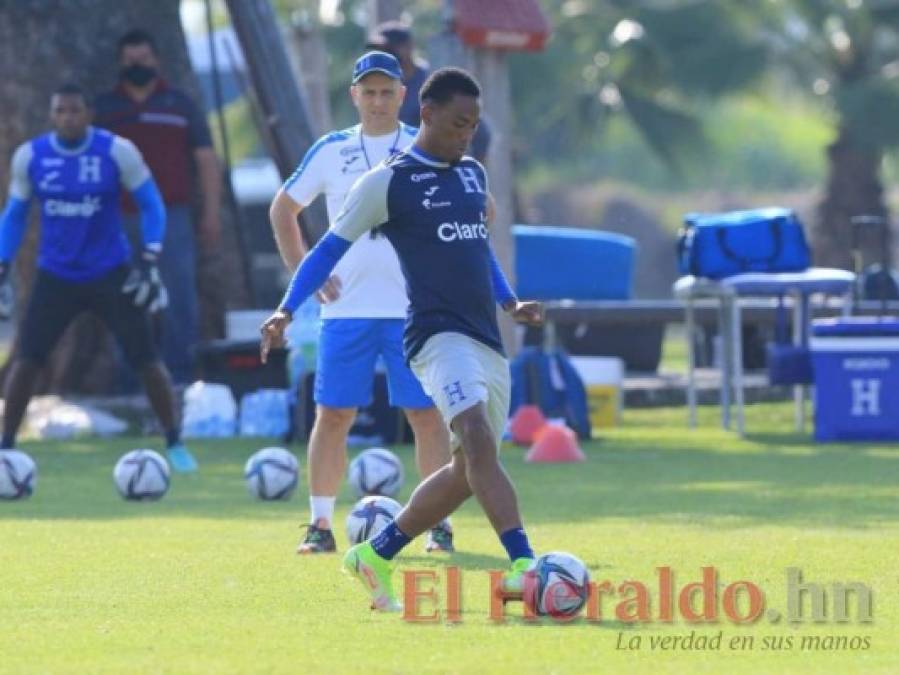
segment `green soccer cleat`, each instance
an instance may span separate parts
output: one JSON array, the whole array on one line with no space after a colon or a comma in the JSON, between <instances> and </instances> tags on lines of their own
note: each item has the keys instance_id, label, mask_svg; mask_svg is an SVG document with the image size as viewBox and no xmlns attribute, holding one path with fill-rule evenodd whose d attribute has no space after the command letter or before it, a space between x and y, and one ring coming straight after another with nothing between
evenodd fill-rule
<instances>
[{"instance_id":1,"label":"green soccer cleat","mask_svg":"<svg viewBox=\"0 0 899 675\"><path fill-rule=\"evenodd\" d=\"M395 612L403 610L401 604L397 601L393 590L392 579L392 563L378 555L374 550L370 542L366 541L350 548L345 555L343 561L344 570L359 580L368 592L371 598L371 609L387 612Z\"/></svg>"},{"instance_id":2,"label":"green soccer cleat","mask_svg":"<svg viewBox=\"0 0 899 675\"><path fill-rule=\"evenodd\" d=\"M532 558L519 558L512 562L512 563L509 571L504 574L502 582L502 589L503 593L511 595L517 594L520 595L524 593L526 580L527 576L534 568L536 560Z\"/></svg>"}]
</instances>

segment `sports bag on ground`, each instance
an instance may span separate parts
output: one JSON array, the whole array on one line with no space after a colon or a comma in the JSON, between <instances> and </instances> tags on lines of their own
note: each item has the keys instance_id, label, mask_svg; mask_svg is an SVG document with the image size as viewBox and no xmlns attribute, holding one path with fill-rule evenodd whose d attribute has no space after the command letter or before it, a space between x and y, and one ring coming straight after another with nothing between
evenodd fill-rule
<instances>
[{"instance_id":1,"label":"sports bag on ground","mask_svg":"<svg viewBox=\"0 0 899 675\"><path fill-rule=\"evenodd\" d=\"M586 391L583 381L566 354L560 350L547 353L537 347L524 347L513 360L510 367L512 379L511 401L510 410L513 414L522 404L533 404L538 406L547 418L564 418L566 423L582 439L591 439L591 430Z\"/></svg>"}]
</instances>

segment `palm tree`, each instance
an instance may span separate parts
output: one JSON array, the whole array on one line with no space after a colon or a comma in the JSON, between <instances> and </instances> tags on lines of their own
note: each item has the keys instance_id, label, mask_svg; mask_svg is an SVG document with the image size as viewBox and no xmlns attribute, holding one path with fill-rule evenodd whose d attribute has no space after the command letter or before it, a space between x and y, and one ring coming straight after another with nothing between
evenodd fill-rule
<instances>
[{"instance_id":1,"label":"palm tree","mask_svg":"<svg viewBox=\"0 0 899 675\"><path fill-rule=\"evenodd\" d=\"M851 216L864 214L886 216L880 170L884 151L899 145L899 0L773 0L748 3L735 0L607 0L600 2L557 0L548 7L553 16L555 36L545 58L530 60L518 73L519 88L539 80L543 94L536 102L526 103L522 117L537 127L531 136L576 147L586 135L597 135L612 114L625 114L647 142L675 171L705 147L697 108L707 101L757 84L765 72L769 80L786 79L788 85L817 98L829 110L836 136L827 149L829 174L814 231L817 264L846 267L850 264ZM578 115L572 114L570 91L578 92ZM608 36L597 44L596 35Z\"/></svg>"},{"instance_id":2,"label":"palm tree","mask_svg":"<svg viewBox=\"0 0 899 675\"><path fill-rule=\"evenodd\" d=\"M554 35L547 51L539 57L513 62L513 88L522 91L539 83L539 96L518 100L518 120L526 121L536 152L557 152L559 143L577 151L585 137L596 137L613 115L623 114L630 120L646 142L675 172L681 168L687 158L701 153L705 145L698 113L703 103L749 86L765 71L767 51L757 34L752 14L738 0L664 0L605 0L601 2L557 0L544 4L552 18Z\"/></svg>"},{"instance_id":3,"label":"palm tree","mask_svg":"<svg viewBox=\"0 0 899 675\"><path fill-rule=\"evenodd\" d=\"M899 19L899 2L892 0L776 0L768 4L768 12L763 21L773 61L786 69L795 84L818 97L831 113L836 139L826 148L829 174L815 232L816 260L818 264L848 267L850 263L851 217L864 214L887 216L880 171L885 151L899 145Z\"/></svg>"}]
</instances>

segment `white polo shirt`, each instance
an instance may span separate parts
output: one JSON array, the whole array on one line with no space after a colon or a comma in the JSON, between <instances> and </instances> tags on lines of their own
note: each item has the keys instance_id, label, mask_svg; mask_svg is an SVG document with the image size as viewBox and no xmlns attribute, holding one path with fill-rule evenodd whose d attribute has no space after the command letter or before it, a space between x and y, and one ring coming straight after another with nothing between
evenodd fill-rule
<instances>
[{"instance_id":1,"label":"white polo shirt","mask_svg":"<svg viewBox=\"0 0 899 675\"><path fill-rule=\"evenodd\" d=\"M412 143L418 130L401 123L396 132L381 136L362 135L361 124L325 135L312 146L295 172L285 183L283 189L293 200L305 208L320 194L325 194L329 221L333 224L341 210L345 197L356 180L370 169ZM344 318L406 318L408 302L404 280L394 248L382 234L375 237L367 235L358 239L340 261L333 272L343 284L337 301L321 305L321 315L323 319Z\"/></svg>"}]
</instances>

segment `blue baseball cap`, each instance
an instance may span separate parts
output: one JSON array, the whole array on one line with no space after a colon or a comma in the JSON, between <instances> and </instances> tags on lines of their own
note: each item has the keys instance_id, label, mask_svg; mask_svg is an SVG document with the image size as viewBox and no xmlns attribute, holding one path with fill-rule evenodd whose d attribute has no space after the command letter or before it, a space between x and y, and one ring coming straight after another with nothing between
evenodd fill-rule
<instances>
[{"instance_id":1,"label":"blue baseball cap","mask_svg":"<svg viewBox=\"0 0 899 675\"><path fill-rule=\"evenodd\" d=\"M394 79L402 80L402 70L399 62L395 57L388 53L380 51L370 51L359 58L355 63L353 71L352 84L355 84L365 76L373 72L380 72Z\"/></svg>"}]
</instances>

